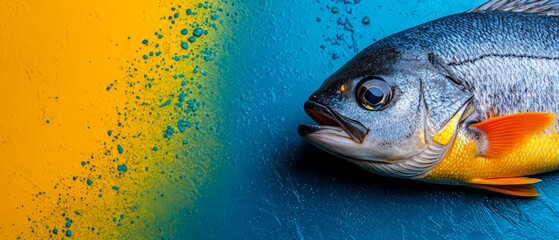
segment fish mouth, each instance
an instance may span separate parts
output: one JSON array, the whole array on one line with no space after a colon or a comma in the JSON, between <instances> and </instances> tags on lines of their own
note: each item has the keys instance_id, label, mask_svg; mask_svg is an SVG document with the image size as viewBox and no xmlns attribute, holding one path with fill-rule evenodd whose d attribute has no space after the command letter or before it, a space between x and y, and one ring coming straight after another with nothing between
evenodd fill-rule
<instances>
[{"instance_id":1,"label":"fish mouth","mask_svg":"<svg viewBox=\"0 0 559 240\"><path fill-rule=\"evenodd\" d=\"M302 124L298 126L298 134L304 137L310 134L317 133L321 133L330 134L350 139L357 143L362 143L367 136L368 130L365 126L358 121L345 117L341 115L329 107L313 101L307 101L304 105L305 112L315 121L320 125L312 125Z\"/></svg>"}]
</instances>

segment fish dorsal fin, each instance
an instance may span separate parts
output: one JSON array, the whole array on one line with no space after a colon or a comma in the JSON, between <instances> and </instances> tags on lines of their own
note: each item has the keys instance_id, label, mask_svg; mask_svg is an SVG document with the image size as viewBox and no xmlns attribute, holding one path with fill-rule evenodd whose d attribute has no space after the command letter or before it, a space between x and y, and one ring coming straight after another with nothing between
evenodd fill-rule
<instances>
[{"instance_id":1,"label":"fish dorsal fin","mask_svg":"<svg viewBox=\"0 0 559 240\"><path fill-rule=\"evenodd\" d=\"M493 11L514 12L534 14L546 16L559 16L559 0L491 0L486 3L476 8L467 12L482 12Z\"/></svg>"},{"instance_id":2,"label":"fish dorsal fin","mask_svg":"<svg viewBox=\"0 0 559 240\"><path fill-rule=\"evenodd\" d=\"M498 158L513 151L517 147L536 134L542 131L554 123L556 120L554 115L550 113L536 112L525 112L496 117L477 123L471 125L471 127L477 130L485 137L485 141L482 141L481 155L487 158Z\"/></svg>"}]
</instances>

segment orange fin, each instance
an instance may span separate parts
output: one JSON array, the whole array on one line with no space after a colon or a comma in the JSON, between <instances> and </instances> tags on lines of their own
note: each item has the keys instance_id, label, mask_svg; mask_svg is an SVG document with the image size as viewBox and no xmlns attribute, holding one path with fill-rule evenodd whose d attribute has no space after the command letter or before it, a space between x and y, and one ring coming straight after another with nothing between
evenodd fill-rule
<instances>
[{"instance_id":1,"label":"orange fin","mask_svg":"<svg viewBox=\"0 0 559 240\"><path fill-rule=\"evenodd\" d=\"M512 151L521 144L532 136L553 124L556 119L553 113L527 112L495 117L479 123L470 125L484 134L487 140L486 148L483 151L482 156L489 158L498 158Z\"/></svg>"},{"instance_id":2,"label":"orange fin","mask_svg":"<svg viewBox=\"0 0 559 240\"><path fill-rule=\"evenodd\" d=\"M491 191L505 194L510 195L522 197L535 197L539 196L539 194L535 188L531 185L481 185L475 184L471 186L478 188Z\"/></svg>"},{"instance_id":3,"label":"orange fin","mask_svg":"<svg viewBox=\"0 0 559 240\"><path fill-rule=\"evenodd\" d=\"M508 178L475 178L470 180L469 183L475 184L488 185L525 185L537 183L542 181L540 179L524 177L510 177Z\"/></svg>"}]
</instances>

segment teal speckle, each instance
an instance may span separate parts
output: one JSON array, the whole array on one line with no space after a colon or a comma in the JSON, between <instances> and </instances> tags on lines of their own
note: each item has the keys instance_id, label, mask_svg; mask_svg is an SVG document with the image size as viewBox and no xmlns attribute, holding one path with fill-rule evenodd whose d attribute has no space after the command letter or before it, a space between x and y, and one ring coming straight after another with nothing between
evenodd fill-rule
<instances>
[{"instance_id":1,"label":"teal speckle","mask_svg":"<svg viewBox=\"0 0 559 240\"><path fill-rule=\"evenodd\" d=\"M159 149L159 147L158 146L154 146L152 149L154 150L152 151L158 151Z\"/></svg>"},{"instance_id":2,"label":"teal speckle","mask_svg":"<svg viewBox=\"0 0 559 240\"><path fill-rule=\"evenodd\" d=\"M182 43L181 41L181 48L186 49L184 50L188 49L188 43L183 41Z\"/></svg>"},{"instance_id":3,"label":"teal speckle","mask_svg":"<svg viewBox=\"0 0 559 240\"><path fill-rule=\"evenodd\" d=\"M107 132L108 136L111 136L112 134L112 130L108 130Z\"/></svg>"},{"instance_id":4,"label":"teal speckle","mask_svg":"<svg viewBox=\"0 0 559 240\"><path fill-rule=\"evenodd\" d=\"M127 171L128 169L127 165L125 164L120 164L122 165L118 165L117 168L118 171Z\"/></svg>"},{"instance_id":5,"label":"teal speckle","mask_svg":"<svg viewBox=\"0 0 559 240\"><path fill-rule=\"evenodd\" d=\"M73 222L70 221L66 222L66 227L71 227L72 223Z\"/></svg>"},{"instance_id":6,"label":"teal speckle","mask_svg":"<svg viewBox=\"0 0 559 240\"><path fill-rule=\"evenodd\" d=\"M182 119L178 121L177 126L180 132L184 132L185 131L187 127L191 127L192 125L192 123L187 120Z\"/></svg>"},{"instance_id":7,"label":"teal speckle","mask_svg":"<svg viewBox=\"0 0 559 240\"><path fill-rule=\"evenodd\" d=\"M166 131L165 129L163 137L169 139L170 139L175 132L174 128L171 126L167 126Z\"/></svg>"},{"instance_id":8,"label":"teal speckle","mask_svg":"<svg viewBox=\"0 0 559 240\"><path fill-rule=\"evenodd\" d=\"M187 140L183 140L183 145L188 145L188 141Z\"/></svg>"},{"instance_id":9,"label":"teal speckle","mask_svg":"<svg viewBox=\"0 0 559 240\"><path fill-rule=\"evenodd\" d=\"M56 228L54 228L52 232L54 233L52 234L58 234L58 231L60 231Z\"/></svg>"},{"instance_id":10,"label":"teal speckle","mask_svg":"<svg viewBox=\"0 0 559 240\"><path fill-rule=\"evenodd\" d=\"M171 104L171 100L170 99L166 100L162 105L161 103L160 107L164 107L170 105Z\"/></svg>"},{"instance_id":11,"label":"teal speckle","mask_svg":"<svg viewBox=\"0 0 559 240\"><path fill-rule=\"evenodd\" d=\"M181 60L180 59L180 57L178 56L174 56L174 60L177 61Z\"/></svg>"},{"instance_id":12,"label":"teal speckle","mask_svg":"<svg viewBox=\"0 0 559 240\"><path fill-rule=\"evenodd\" d=\"M148 44L148 40L146 39L145 38L142 42L142 44L147 45Z\"/></svg>"},{"instance_id":13,"label":"teal speckle","mask_svg":"<svg viewBox=\"0 0 559 240\"><path fill-rule=\"evenodd\" d=\"M200 28L195 28L194 32L193 30L193 35L197 37L199 37L203 34L203 30Z\"/></svg>"},{"instance_id":14,"label":"teal speckle","mask_svg":"<svg viewBox=\"0 0 559 240\"><path fill-rule=\"evenodd\" d=\"M188 38L188 41L192 43L196 41L196 37L192 36Z\"/></svg>"},{"instance_id":15,"label":"teal speckle","mask_svg":"<svg viewBox=\"0 0 559 240\"><path fill-rule=\"evenodd\" d=\"M117 145L117 149L119 154L122 154L124 150L122 146L121 145Z\"/></svg>"},{"instance_id":16,"label":"teal speckle","mask_svg":"<svg viewBox=\"0 0 559 240\"><path fill-rule=\"evenodd\" d=\"M189 34L188 33L188 29L184 28L179 32L183 35Z\"/></svg>"},{"instance_id":17,"label":"teal speckle","mask_svg":"<svg viewBox=\"0 0 559 240\"><path fill-rule=\"evenodd\" d=\"M189 7L186 11L187 16L188 15L191 15L192 13L192 11Z\"/></svg>"},{"instance_id":18,"label":"teal speckle","mask_svg":"<svg viewBox=\"0 0 559 240\"><path fill-rule=\"evenodd\" d=\"M93 182L92 180L88 178L86 181L87 185L90 186L94 183Z\"/></svg>"},{"instance_id":19,"label":"teal speckle","mask_svg":"<svg viewBox=\"0 0 559 240\"><path fill-rule=\"evenodd\" d=\"M148 59L148 55L143 55L143 59L146 60Z\"/></svg>"},{"instance_id":20,"label":"teal speckle","mask_svg":"<svg viewBox=\"0 0 559 240\"><path fill-rule=\"evenodd\" d=\"M119 186L112 186L112 189L116 191L119 191Z\"/></svg>"},{"instance_id":21,"label":"teal speckle","mask_svg":"<svg viewBox=\"0 0 559 240\"><path fill-rule=\"evenodd\" d=\"M73 236L72 235L72 231L71 230L67 230L66 232L66 236L69 237Z\"/></svg>"}]
</instances>

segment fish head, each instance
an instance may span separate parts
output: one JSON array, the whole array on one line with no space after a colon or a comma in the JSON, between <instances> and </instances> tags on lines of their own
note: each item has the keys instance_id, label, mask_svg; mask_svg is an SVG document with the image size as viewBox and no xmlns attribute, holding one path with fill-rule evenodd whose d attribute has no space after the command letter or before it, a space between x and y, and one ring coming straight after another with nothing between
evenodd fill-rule
<instances>
[{"instance_id":1,"label":"fish head","mask_svg":"<svg viewBox=\"0 0 559 240\"><path fill-rule=\"evenodd\" d=\"M306 113L319 125L300 125L298 130L300 135L313 144L337 156L354 161L365 161L374 164L390 164L409 160L421 154L428 148L437 132L458 113L460 108L466 104L467 100L461 90L455 86L431 63L426 55L405 53L402 49L382 44L373 44L351 60L324 82L321 87L312 94L304 106ZM434 108L429 110L429 103Z\"/></svg>"}]
</instances>

